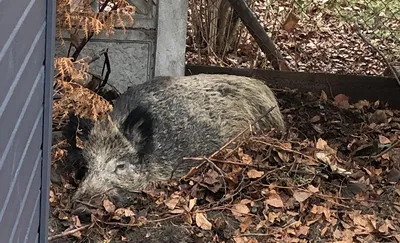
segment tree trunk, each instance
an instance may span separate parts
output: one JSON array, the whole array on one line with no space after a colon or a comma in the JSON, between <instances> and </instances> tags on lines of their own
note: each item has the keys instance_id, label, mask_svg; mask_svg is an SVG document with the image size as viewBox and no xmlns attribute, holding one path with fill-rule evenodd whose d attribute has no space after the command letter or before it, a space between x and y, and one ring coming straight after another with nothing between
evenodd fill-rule
<instances>
[{"instance_id":1,"label":"tree trunk","mask_svg":"<svg viewBox=\"0 0 400 243\"><path fill-rule=\"evenodd\" d=\"M278 50L275 46L273 42L268 36L264 29L258 21L256 17L252 12L250 8L249 8L244 0L228 0L233 8L238 14L246 27L258 44L263 52L265 53L269 61L271 62L274 69L277 70L291 71L288 65Z\"/></svg>"}]
</instances>

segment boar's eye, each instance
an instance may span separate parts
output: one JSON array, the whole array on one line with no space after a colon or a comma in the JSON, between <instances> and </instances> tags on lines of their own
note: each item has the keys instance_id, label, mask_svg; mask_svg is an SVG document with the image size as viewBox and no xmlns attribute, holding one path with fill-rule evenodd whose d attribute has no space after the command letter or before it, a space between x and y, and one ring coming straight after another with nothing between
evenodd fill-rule
<instances>
[{"instance_id":1,"label":"boar's eye","mask_svg":"<svg viewBox=\"0 0 400 243\"><path fill-rule=\"evenodd\" d=\"M115 169L115 172L119 171L117 170L121 170L125 169L126 166L125 163L120 163L122 164L118 164Z\"/></svg>"}]
</instances>

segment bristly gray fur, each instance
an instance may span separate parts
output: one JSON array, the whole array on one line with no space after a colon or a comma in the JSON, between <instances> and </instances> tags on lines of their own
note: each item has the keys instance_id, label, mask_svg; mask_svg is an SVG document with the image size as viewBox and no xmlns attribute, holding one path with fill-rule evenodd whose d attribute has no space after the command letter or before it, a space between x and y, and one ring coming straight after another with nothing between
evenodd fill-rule
<instances>
[{"instance_id":1,"label":"bristly gray fur","mask_svg":"<svg viewBox=\"0 0 400 243\"><path fill-rule=\"evenodd\" d=\"M247 127L253 122L258 119L272 106L276 106L271 113L261 119L256 128L263 129L275 128L279 130L285 130L284 122L274 94L263 82L255 79L241 76L200 74L192 76L176 77L159 77L130 88L115 101L113 110L111 114L112 122L105 120L97 122L91 130L88 139L84 141L83 155L88 164L88 172L86 177L82 182L74 198L100 193L112 187L117 187L128 190L142 190L151 180L164 180L169 178L176 165L180 165L174 172L174 177L179 177L185 174L194 164L182 160L183 157L209 155L218 149L231 138ZM127 117L136 119L132 126L123 125ZM141 146L145 143L150 146Z\"/></svg>"}]
</instances>

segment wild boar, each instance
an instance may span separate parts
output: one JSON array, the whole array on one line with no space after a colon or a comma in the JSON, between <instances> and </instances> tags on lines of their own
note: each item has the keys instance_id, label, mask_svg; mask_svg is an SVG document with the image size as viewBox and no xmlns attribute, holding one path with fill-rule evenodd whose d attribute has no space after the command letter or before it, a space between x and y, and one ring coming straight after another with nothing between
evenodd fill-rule
<instances>
[{"instance_id":1,"label":"wild boar","mask_svg":"<svg viewBox=\"0 0 400 243\"><path fill-rule=\"evenodd\" d=\"M192 76L176 77L158 77L130 88L115 100L113 110L110 114L110 119L103 119L85 127L86 134L83 138L84 147L82 153L83 158L87 163L88 170L77 191L74 198L89 197L112 188L134 191L141 190L151 181L169 179L173 172L173 177L181 177L197 164L181 159L184 157L209 155L218 149L230 139L259 118L254 128L266 130L273 128L282 131L286 128L275 96L269 87L261 81L253 78L231 75L213 74L201 74ZM269 114L260 119L266 111L275 105L275 107Z\"/></svg>"}]
</instances>

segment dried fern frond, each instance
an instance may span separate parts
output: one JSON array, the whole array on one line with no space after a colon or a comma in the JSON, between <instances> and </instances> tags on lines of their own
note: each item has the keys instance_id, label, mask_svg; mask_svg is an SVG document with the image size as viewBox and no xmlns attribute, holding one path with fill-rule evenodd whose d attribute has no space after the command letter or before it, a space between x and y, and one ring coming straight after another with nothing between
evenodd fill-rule
<instances>
[{"instance_id":1,"label":"dried fern frond","mask_svg":"<svg viewBox=\"0 0 400 243\"><path fill-rule=\"evenodd\" d=\"M90 78L90 76L88 72L89 70L88 57L86 57L79 59L74 62L72 58L64 57L56 57L54 62L55 68L56 77L62 79L66 79L67 77L72 81L82 84L84 80L86 80Z\"/></svg>"},{"instance_id":2,"label":"dried fern frond","mask_svg":"<svg viewBox=\"0 0 400 243\"><path fill-rule=\"evenodd\" d=\"M67 82L61 79L55 79L54 84L56 93L59 93L60 99L55 100L53 103L53 129L61 129L66 124L68 116L70 112L74 114L79 117L94 120L104 117L108 112L112 110L112 106L109 102L99 95L88 89L84 87L79 84L72 82Z\"/></svg>"},{"instance_id":3,"label":"dried fern frond","mask_svg":"<svg viewBox=\"0 0 400 243\"><path fill-rule=\"evenodd\" d=\"M80 117L96 120L109 112L112 108L111 104L106 100L94 92L83 86L86 80L90 79L89 68L89 61L86 57L73 61L73 58L63 57L56 57L54 62L56 73L54 83L54 90L55 96L60 97L53 102L53 129L61 129L67 121L68 113L72 113ZM116 26L126 29L127 21L134 25L133 15L136 11L136 7L131 5L127 0L113 0L107 1L101 0L97 0L96 6L107 3L107 6L101 8L105 11L93 10L91 4L93 0L57 0L56 15L56 25L57 33L56 38L63 42L63 31L67 30L71 32L75 30L83 30L85 37L92 35L97 35L103 32L107 35L113 34ZM77 44L71 42L76 48ZM73 35L78 33L75 31ZM79 35L76 39L80 39Z\"/></svg>"},{"instance_id":4,"label":"dried fern frond","mask_svg":"<svg viewBox=\"0 0 400 243\"><path fill-rule=\"evenodd\" d=\"M71 0L57 0L57 19L56 26L58 30L57 37L62 38L62 30L71 30L75 28L83 30L86 38L92 31L95 35L99 35L103 30L107 36L113 33L116 25L117 25L125 29L126 25L124 19L132 24L134 23L133 15L136 11L136 7L129 4L129 2L125 0L111 1L109 9L106 10L108 11L98 12L93 11L89 1L82 1L79 6L79 8L73 7L73 11L71 11ZM112 8L117 5L116 9Z\"/></svg>"}]
</instances>

